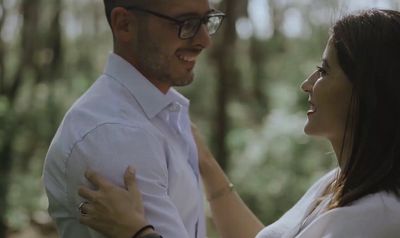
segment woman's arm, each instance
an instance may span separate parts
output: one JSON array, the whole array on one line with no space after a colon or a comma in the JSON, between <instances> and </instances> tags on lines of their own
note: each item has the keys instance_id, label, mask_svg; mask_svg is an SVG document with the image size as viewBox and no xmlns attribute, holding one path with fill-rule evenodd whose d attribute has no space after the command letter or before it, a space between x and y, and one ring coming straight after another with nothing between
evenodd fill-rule
<instances>
[{"instance_id":1,"label":"woman's arm","mask_svg":"<svg viewBox=\"0 0 400 238\"><path fill-rule=\"evenodd\" d=\"M239 196L230 186L230 182L225 174L205 144L197 128L193 124L192 129L198 149L199 157L200 169L207 197L209 200L210 205L214 222L222 238L254 238L256 235L264 226L259 220L244 203Z\"/></svg>"}]
</instances>

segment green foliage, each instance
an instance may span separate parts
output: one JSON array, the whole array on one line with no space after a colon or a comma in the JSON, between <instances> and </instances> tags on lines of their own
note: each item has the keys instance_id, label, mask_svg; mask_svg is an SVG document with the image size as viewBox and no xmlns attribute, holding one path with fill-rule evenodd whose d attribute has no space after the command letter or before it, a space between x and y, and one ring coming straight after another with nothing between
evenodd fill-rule
<instances>
[{"instance_id":1,"label":"green foliage","mask_svg":"<svg viewBox=\"0 0 400 238\"><path fill-rule=\"evenodd\" d=\"M231 134L233 148L245 148L243 149L234 150L233 162L231 166L230 173L232 179L237 185L239 193L254 212L267 224L271 223L281 216L286 211L297 201L313 181L335 165L335 159L329 155L330 150L326 144L321 141L317 141L305 136L302 130L304 123L304 113L300 113L294 114L278 110L273 110L265 119L264 124L254 130L239 129Z\"/></svg>"},{"instance_id":2,"label":"green foliage","mask_svg":"<svg viewBox=\"0 0 400 238\"><path fill-rule=\"evenodd\" d=\"M251 209L267 224L277 219L298 200L312 182L337 164L327 142L307 137L302 131L306 118L307 96L299 90L299 85L319 63L328 34L328 27L332 20L323 15L337 8L337 1L288 1L278 9L269 9L281 13L290 8L296 8L302 13L307 32L297 38L289 38L279 31L280 25L275 26L276 34L267 39L239 39L234 49L235 56L234 65L238 73L230 80L228 110L230 130L227 136L227 142L231 157L228 172L237 189ZM37 1L42 10L38 17L39 31L31 33L31 37L25 43L33 42L37 48L34 55L30 55L35 64L26 66L22 73L22 83L14 102L0 89L0 149L8 142L12 140L12 167L10 171L7 217L8 225L13 229L23 229L37 212L45 211L47 204L40 180L43 161L48 146L65 112L76 99L89 87L102 71L108 52L112 50L112 41L109 27L103 15L102 1L89 0L85 1ZM209 139L215 129L217 73L218 69L215 60L209 52L201 56L196 69L196 78L192 85L178 90L191 99L192 118ZM21 43L21 14L18 10L24 1L5 1L7 5L7 15L19 20L14 38L6 42L2 31L0 46L0 53L4 58L4 83L10 84L19 67L23 50ZM49 19L54 19L56 10L62 10L60 23L61 31L60 68L55 63L56 51L52 48L57 30Z\"/></svg>"},{"instance_id":3,"label":"green foliage","mask_svg":"<svg viewBox=\"0 0 400 238\"><path fill-rule=\"evenodd\" d=\"M9 198L8 221L10 226L14 229L21 229L29 225L34 214L40 211L44 211L47 207L47 200L45 196L44 192L42 188L40 174L28 173L24 175L20 172L15 172L12 177L12 185L10 189ZM38 171L39 168L33 168L32 171Z\"/></svg>"}]
</instances>

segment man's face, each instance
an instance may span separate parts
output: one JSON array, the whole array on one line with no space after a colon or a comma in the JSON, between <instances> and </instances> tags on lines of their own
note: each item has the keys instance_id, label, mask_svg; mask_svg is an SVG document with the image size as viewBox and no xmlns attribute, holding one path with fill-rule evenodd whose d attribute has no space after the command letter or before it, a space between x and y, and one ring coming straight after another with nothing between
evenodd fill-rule
<instances>
[{"instance_id":1,"label":"man's face","mask_svg":"<svg viewBox=\"0 0 400 238\"><path fill-rule=\"evenodd\" d=\"M179 28L175 22L146 13L138 14L134 11L132 13L137 15L138 20L144 20L139 24L136 36L132 43L133 49L134 66L159 89L169 88L171 86L184 86L190 84L193 80L193 71L198 55L211 44L210 38L204 25L202 25L196 35L192 38L183 40L178 37ZM201 17L205 15L211 10L207 0L169 0L168 2L154 7L150 6L148 10L154 11L180 20L184 20L191 17Z\"/></svg>"}]
</instances>

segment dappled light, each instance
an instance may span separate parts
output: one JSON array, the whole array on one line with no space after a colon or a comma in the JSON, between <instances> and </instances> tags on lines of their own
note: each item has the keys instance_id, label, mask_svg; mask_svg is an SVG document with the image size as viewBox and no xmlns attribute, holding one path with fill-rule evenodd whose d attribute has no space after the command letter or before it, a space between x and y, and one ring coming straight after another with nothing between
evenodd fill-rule
<instances>
[{"instance_id":1,"label":"dappled light","mask_svg":"<svg viewBox=\"0 0 400 238\"><path fill-rule=\"evenodd\" d=\"M189 86L177 89L191 100L191 118L199 127L220 164L230 177L243 199L260 219L266 224L275 221L303 195L306 190L317 178L337 165L331 148L326 141L306 136L303 131L308 108L307 95L300 90L300 84L318 65L329 34L329 27L338 17L356 10L374 7L400 9L400 0L365 1L353 0L284 0L213 0L212 2L228 16L219 32L213 38L214 44L199 60L196 66L194 82ZM0 0L0 237L14 238L57 237L55 227L47 212L48 203L41 180L44 159L50 143L65 113L78 97L84 93L102 72L109 52L113 51L111 32L103 12L102 1L94 0L50 1L14 0ZM209 238L218 238L210 221Z\"/></svg>"}]
</instances>

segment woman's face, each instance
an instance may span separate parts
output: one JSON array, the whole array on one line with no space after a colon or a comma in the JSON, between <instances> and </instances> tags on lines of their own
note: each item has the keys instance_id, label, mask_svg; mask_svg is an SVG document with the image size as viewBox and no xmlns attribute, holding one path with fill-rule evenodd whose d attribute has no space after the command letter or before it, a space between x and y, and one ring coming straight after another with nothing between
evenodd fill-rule
<instances>
[{"instance_id":1,"label":"woman's face","mask_svg":"<svg viewBox=\"0 0 400 238\"><path fill-rule=\"evenodd\" d=\"M310 135L326 137L333 142L337 142L342 140L345 129L347 116L352 92L352 85L343 71L340 67L338 62L337 53L331 37L328 41L327 45L323 53L321 66L318 66L316 71L311 74L301 85L302 90L309 94L309 101L310 107L307 113L308 120L307 121L304 130L306 134Z\"/></svg>"}]
</instances>

